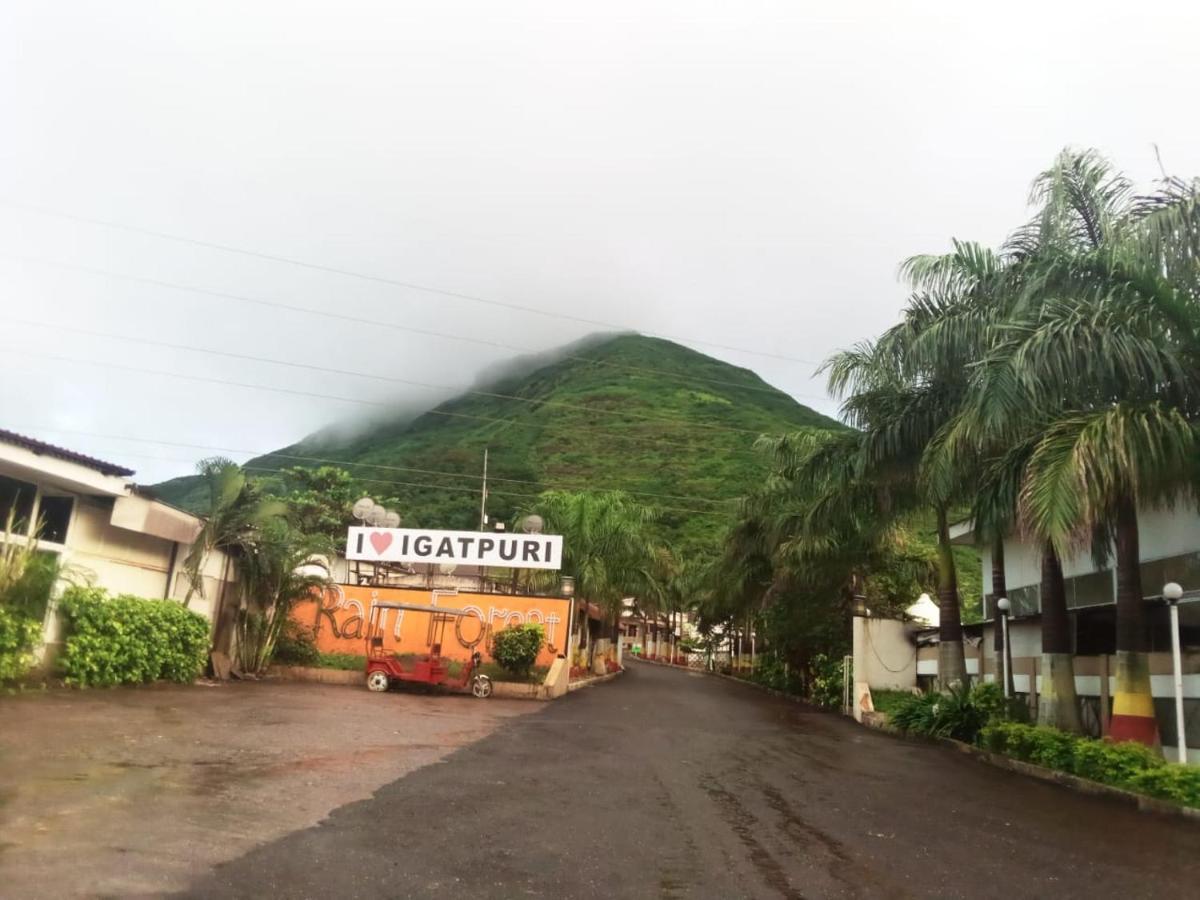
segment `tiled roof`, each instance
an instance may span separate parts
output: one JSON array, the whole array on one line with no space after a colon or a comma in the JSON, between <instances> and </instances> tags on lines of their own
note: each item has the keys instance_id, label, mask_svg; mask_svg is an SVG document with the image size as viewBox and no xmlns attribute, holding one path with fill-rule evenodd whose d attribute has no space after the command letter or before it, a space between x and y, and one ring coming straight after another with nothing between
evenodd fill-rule
<instances>
[{"instance_id":1,"label":"tiled roof","mask_svg":"<svg viewBox=\"0 0 1200 900\"><path fill-rule=\"evenodd\" d=\"M0 428L0 442L24 448L38 454L53 457L85 466L106 475L121 476L133 476L134 470L120 466Z\"/></svg>"}]
</instances>

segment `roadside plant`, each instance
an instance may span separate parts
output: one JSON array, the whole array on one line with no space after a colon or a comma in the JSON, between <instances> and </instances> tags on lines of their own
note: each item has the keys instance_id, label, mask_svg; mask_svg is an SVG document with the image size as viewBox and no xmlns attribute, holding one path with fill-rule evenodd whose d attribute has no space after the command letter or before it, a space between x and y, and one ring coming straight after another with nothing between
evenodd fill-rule
<instances>
[{"instance_id":1,"label":"roadside plant","mask_svg":"<svg viewBox=\"0 0 1200 900\"><path fill-rule=\"evenodd\" d=\"M29 618L0 606L0 683L19 679L28 672L33 662L32 649L42 634L40 621Z\"/></svg>"},{"instance_id":2,"label":"roadside plant","mask_svg":"<svg viewBox=\"0 0 1200 900\"><path fill-rule=\"evenodd\" d=\"M284 665L307 666L318 666L321 655L315 644L311 630L289 619L285 623L278 637L271 658L271 662Z\"/></svg>"},{"instance_id":3,"label":"roadside plant","mask_svg":"<svg viewBox=\"0 0 1200 900\"><path fill-rule=\"evenodd\" d=\"M933 737L946 737L969 743L976 743L981 732L990 722L1008 715L1004 698L996 686L984 684L975 686L955 685L946 691L915 695L897 700L888 716L888 722L904 733Z\"/></svg>"},{"instance_id":4,"label":"roadside plant","mask_svg":"<svg viewBox=\"0 0 1200 900\"><path fill-rule=\"evenodd\" d=\"M284 518L274 518L262 524L253 544L243 546L238 569L244 600L236 619L238 661L243 672L256 675L264 671L272 658L279 638L288 624L290 610L295 603L323 590L331 583L321 555L330 551L326 538L305 535L295 530Z\"/></svg>"},{"instance_id":5,"label":"roadside plant","mask_svg":"<svg viewBox=\"0 0 1200 900\"><path fill-rule=\"evenodd\" d=\"M1158 751L1135 741L1117 743L1080 737L1048 726L1036 726L1014 722L993 722L980 732L979 743L986 749L1023 761L1065 772L1094 781L1193 807L1200 807L1200 768L1166 762Z\"/></svg>"},{"instance_id":6,"label":"roadside plant","mask_svg":"<svg viewBox=\"0 0 1200 900\"><path fill-rule=\"evenodd\" d=\"M540 624L528 623L520 625L511 626L494 634L491 641L491 655L504 669L516 676L526 678L535 663L545 639L544 630Z\"/></svg>"},{"instance_id":7,"label":"roadside plant","mask_svg":"<svg viewBox=\"0 0 1200 900\"><path fill-rule=\"evenodd\" d=\"M71 587L63 594L61 606L66 618L66 641L61 661L67 683L79 686L107 686L165 680L183 683L191 682L203 671L209 647L209 625L203 617L170 600L148 599L127 595L112 597L102 588Z\"/></svg>"}]
</instances>

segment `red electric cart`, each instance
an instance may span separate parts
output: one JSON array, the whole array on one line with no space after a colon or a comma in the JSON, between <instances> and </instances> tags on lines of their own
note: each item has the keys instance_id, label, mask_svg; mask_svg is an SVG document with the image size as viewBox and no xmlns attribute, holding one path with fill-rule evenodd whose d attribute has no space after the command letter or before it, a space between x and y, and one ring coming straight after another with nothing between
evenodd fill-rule
<instances>
[{"instance_id":1,"label":"red electric cart","mask_svg":"<svg viewBox=\"0 0 1200 900\"><path fill-rule=\"evenodd\" d=\"M474 644L467 643L461 636L461 622L464 617L478 618L473 613L424 605L378 601L372 606L368 620L366 677L368 690L385 692L393 683L400 682L433 685L457 691L470 691L477 699L491 696L493 687L490 677L477 671L481 661L481 654L473 649L483 639L486 629L482 628ZM429 653L399 655L385 651L381 611L394 610L421 613L430 616L426 643ZM443 657L441 653L447 625L452 622L459 642L472 650L467 662ZM456 665L460 671L452 673Z\"/></svg>"}]
</instances>

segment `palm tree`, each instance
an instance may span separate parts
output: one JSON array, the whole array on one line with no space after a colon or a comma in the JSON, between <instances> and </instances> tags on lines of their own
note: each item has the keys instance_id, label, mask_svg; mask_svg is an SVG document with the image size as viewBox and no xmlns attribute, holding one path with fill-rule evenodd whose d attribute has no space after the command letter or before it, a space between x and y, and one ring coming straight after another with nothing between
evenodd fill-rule
<instances>
[{"instance_id":1,"label":"palm tree","mask_svg":"<svg viewBox=\"0 0 1200 900\"><path fill-rule=\"evenodd\" d=\"M284 518L273 518L263 525L256 541L244 547L238 561L238 576L245 602L237 613L237 651L243 672L254 674L262 672L270 662L279 636L286 624L293 604L329 586L330 578L323 559L333 552L333 544L326 536L303 534L292 527Z\"/></svg>"},{"instance_id":2,"label":"palm tree","mask_svg":"<svg viewBox=\"0 0 1200 900\"><path fill-rule=\"evenodd\" d=\"M1114 555L1117 573L1117 685L1111 729L1113 738L1157 742L1148 668L1137 524L1138 505L1173 502L1194 485L1195 422L1200 411L1200 308L1197 304L1197 188L1174 181L1152 198L1137 201L1128 182L1094 152L1065 152L1035 183L1033 198L1042 206L1036 218L1010 241L1011 253L1022 261L1023 278L1008 322L977 377L987 383L986 416L998 421L1020 417L1040 423L1041 435L1030 457L1021 501L1034 531L1053 544L1056 553L1086 543Z\"/></svg>"},{"instance_id":3,"label":"palm tree","mask_svg":"<svg viewBox=\"0 0 1200 900\"><path fill-rule=\"evenodd\" d=\"M563 536L563 572L573 576L578 596L600 606L609 618L614 648L619 641L620 623L624 598L635 597L644 609L657 610L662 599L662 587L658 575L657 542L650 527L656 517L654 510L639 503L622 491L592 492L546 491L542 493L524 513L535 513L542 516L550 530Z\"/></svg>"},{"instance_id":4,"label":"palm tree","mask_svg":"<svg viewBox=\"0 0 1200 900\"><path fill-rule=\"evenodd\" d=\"M939 681L944 685L965 682L966 677L957 576L949 532L951 508L956 499L943 483L920 478L921 461L926 449L957 412L966 388L966 367L973 360L959 357L960 344L946 341L941 354L914 352L931 320L930 310L946 304L943 298L932 294L914 296L904 320L877 340L833 356L826 364L831 393L846 397L842 410L849 423L863 430L858 462L861 472L907 485L922 504L932 511L936 526L939 618Z\"/></svg>"},{"instance_id":5,"label":"palm tree","mask_svg":"<svg viewBox=\"0 0 1200 900\"><path fill-rule=\"evenodd\" d=\"M198 474L203 478L208 491L208 504L203 525L183 561L183 570L189 585L184 601L186 607L195 593L204 598L203 566L214 549L226 550L235 555L253 544L263 524L273 518L285 514L285 505L280 501L262 497L256 485L249 481L243 469L231 460L216 457L200 461L197 467Z\"/></svg>"}]
</instances>

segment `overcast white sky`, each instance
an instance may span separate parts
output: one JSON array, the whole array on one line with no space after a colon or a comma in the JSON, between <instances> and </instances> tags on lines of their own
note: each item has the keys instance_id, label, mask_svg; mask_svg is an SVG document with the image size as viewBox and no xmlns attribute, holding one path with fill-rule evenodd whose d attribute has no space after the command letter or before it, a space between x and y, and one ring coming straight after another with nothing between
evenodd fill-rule
<instances>
[{"instance_id":1,"label":"overcast white sky","mask_svg":"<svg viewBox=\"0 0 1200 900\"><path fill-rule=\"evenodd\" d=\"M596 329L583 324L207 249L33 210L104 220L663 334L756 371L806 404L834 412L813 367L830 352L888 327L905 299L894 272L904 256L945 248L951 235L996 242L1024 218L1027 183L1066 144L1098 147L1143 184L1156 176L1155 142L1172 173L1200 175L1198 6L1187 2L894 3L681 2L171 2L3 2L0 14L0 425L130 465L144 484L188 471L204 450L154 441L266 451L363 408L349 403L88 365L79 360L366 399L426 404L441 396L423 389L101 337L98 332L460 387L512 351L253 305L147 283L146 279L400 324L528 349L548 349ZM707 341L775 356L715 348Z\"/></svg>"}]
</instances>

